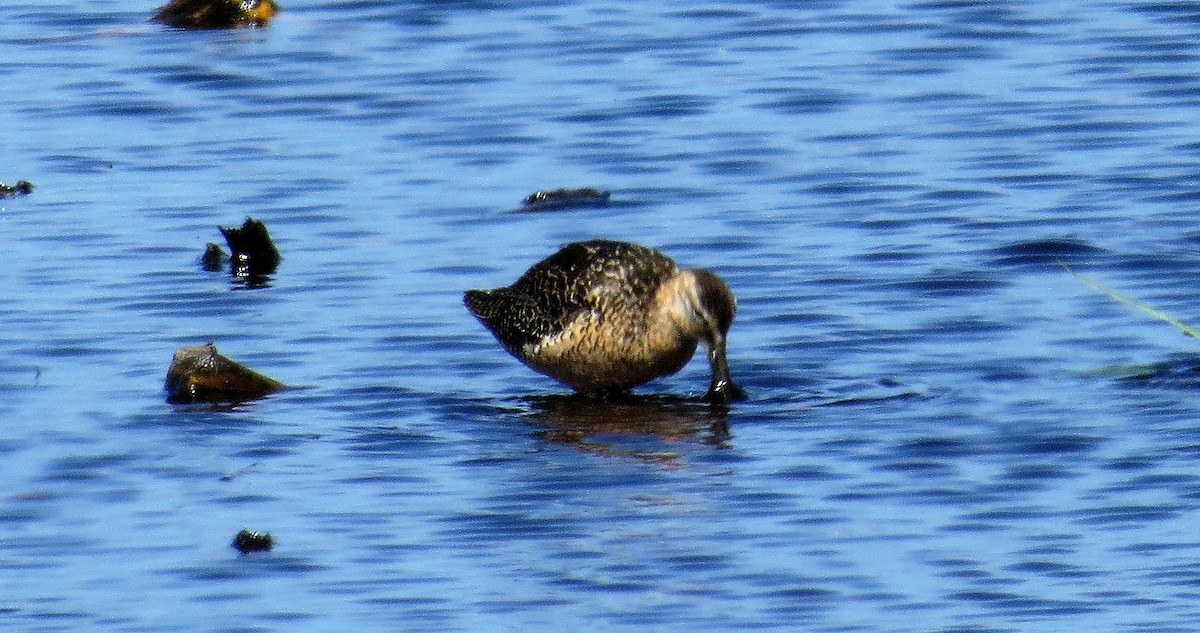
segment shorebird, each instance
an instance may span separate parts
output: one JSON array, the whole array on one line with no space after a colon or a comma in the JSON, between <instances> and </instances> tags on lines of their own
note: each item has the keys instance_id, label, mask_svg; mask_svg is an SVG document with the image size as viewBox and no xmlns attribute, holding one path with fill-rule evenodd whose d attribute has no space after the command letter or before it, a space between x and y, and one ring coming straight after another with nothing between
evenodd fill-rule
<instances>
[{"instance_id":1,"label":"shorebird","mask_svg":"<svg viewBox=\"0 0 1200 633\"><path fill-rule=\"evenodd\" d=\"M598 240L568 244L555 254L533 266L510 286L491 290L468 290L464 297L465 307L493 333L507 351L536 371L549 376L588 396L604 396L625 392L652 379L677 372L690 360L701 340L706 346L713 376L705 399L725 403L746 397L730 376L726 355L726 336L736 313L736 299L724 281L706 269L680 270L672 259L654 249L625 242Z\"/></svg>"}]
</instances>

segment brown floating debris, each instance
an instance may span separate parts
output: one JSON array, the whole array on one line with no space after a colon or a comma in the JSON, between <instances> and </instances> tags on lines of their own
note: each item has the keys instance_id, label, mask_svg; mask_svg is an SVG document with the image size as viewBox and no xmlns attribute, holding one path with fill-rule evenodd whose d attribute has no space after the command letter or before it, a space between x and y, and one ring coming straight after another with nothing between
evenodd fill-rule
<instances>
[{"instance_id":1,"label":"brown floating debris","mask_svg":"<svg viewBox=\"0 0 1200 633\"><path fill-rule=\"evenodd\" d=\"M259 532L243 529L237 533L231 545L236 549L243 554L254 552L271 550L273 546L273 539L269 532Z\"/></svg>"},{"instance_id":2,"label":"brown floating debris","mask_svg":"<svg viewBox=\"0 0 1200 633\"><path fill-rule=\"evenodd\" d=\"M213 29L243 27L262 27L267 25L269 21L278 11L278 5L272 0L172 0L161 8L150 20L178 28L193 29Z\"/></svg>"},{"instance_id":3,"label":"brown floating debris","mask_svg":"<svg viewBox=\"0 0 1200 633\"><path fill-rule=\"evenodd\" d=\"M32 183L26 180L19 180L13 185L9 185L0 181L0 198L4 198L28 195L31 193L34 187Z\"/></svg>"},{"instance_id":4,"label":"brown floating debris","mask_svg":"<svg viewBox=\"0 0 1200 633\"><path fill-rule=\"evenodd\" d=\"M523 201L523 209L528 210L552 210L570 208L606 206L609 201L612 192L587 187L578 189L560 188L546 191L540 190L528 195Z\"/></svg>"},{"instance_id":5,"label":"brown floating debris","mask_svg":"<svg viewBox=\"0 0 1200 633\"><path fill-rule=\"evenodd\" d=\"M192 403L199 402L220 403L241 402L262 397L286 387L283 383L252 370L218 353L212 342L201 345L176 349L168 371L164 387L167 393L167 401L174 403Z\"/></svg>"},{"instance_id":6,"label":"brown floating debris","mask_svg":"<svg viewBox=\"0 0 1200 633\"><path fill-rule=\"evenodd\" d=\"M218 227L231 251L232 273L235 277L246 279L250 286L265 285L265 278L274 272L281 260L281 255L273 243L264 222L247 217L242 227Z\"/></svg>"}]
</instances>

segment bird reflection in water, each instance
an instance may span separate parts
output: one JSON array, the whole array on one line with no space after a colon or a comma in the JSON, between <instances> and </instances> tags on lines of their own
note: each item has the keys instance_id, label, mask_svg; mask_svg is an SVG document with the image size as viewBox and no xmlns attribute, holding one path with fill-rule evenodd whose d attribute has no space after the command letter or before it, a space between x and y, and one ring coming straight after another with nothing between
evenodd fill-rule
<instances>
[{"instance_id":1,"label":"bird reflection in water","mask_svg":"<svg viewBox=\"0 0 1200 633\"><path fill-rule=\"evenodd\" d=\"M660 445L700 441L721 448L729 447L729 406L675 396L635 395L628 394L604 399L573 395L530 396L522 400L530 405L529 422L540 429L534 434L549 441L572 446L580 450L599 455L631 458L676 467L683 465L684 450L671 450Z\"/></svg>"}]
</instances>

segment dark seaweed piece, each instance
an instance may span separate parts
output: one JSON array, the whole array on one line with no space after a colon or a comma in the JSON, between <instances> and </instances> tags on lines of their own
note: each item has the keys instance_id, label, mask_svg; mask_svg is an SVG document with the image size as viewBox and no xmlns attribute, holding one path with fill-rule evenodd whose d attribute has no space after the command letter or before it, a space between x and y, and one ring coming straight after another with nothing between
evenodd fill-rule
<instances>
[{"instance_id":1,"label":"dark seaweed piece","mask_svg":"<svg viewBox=\"0 0 1200 633\"><path fill-rule=\"evenodd\" d=\"M262 27L267 25L269 21L278 11L278 5L272 0L172 0L156 12L151 21L166 24L173 27L187 29L211 29L245 27Z\"/></svg>"},{"instance_id":2,"label":"dark seaweed piece","mask_svg":"<svg viewBox=\"0 0 1200 633\"><path fill-rule=\"evenodd\" d=\"M611 196L611 192L588 187L574 189L566 188L560 188L549 190L538 190L526 197L523 201L523 209L533 211L553 210L571 208L598 207L607 205Z\"/></svg>"},{"instance_id":3,"label":"dark seaweed piece","mask_svg":"<svg viewBox=\"0 0 1200 633\"><path fill-rule=\"evenodd\" d=\"M231 251L232 273L234 277L244 280L248 287L261 287L267 285L267 277L274 273L281 260L281 255L273 243L264 223L248 217L241 227L219 227Z\"/></svg>"},{"instance_id":4,"label":"dark seaweed piece","mask_svg":"<svg viewBox=\"0 0 1200 633\"><path fill-rule=\"evenodd\" d=\"M223 249L215 243L211 242L207 244L205 251L200 260L202 267L205 271L214 272L220 271L227 256Z\"/></svg>"},{"instance_id":5,"label":"dark seaweed piece","mask_svg":"<svg viewBox=\"0 0 1200 633\"><path fill-rule=\"evenodd\" d=\"M231 545L236 549L243 554L262 551L270 551L273 546L273 539L270 533L253 531L246 529L241 529L236 535Z\"/></svg>"},{"instance_id":6,"label":"dark seaweed piece","mask_svg":"<svg viewBox=\"0 0 1200 633\"><path fill-rule=\"evenodd\" d=\"M10 185L0 182L0 198L14 197L28 195L31 193L34 187L32 183L26 180L19 180L14 185Z\"/></svg>"}]
</instances>

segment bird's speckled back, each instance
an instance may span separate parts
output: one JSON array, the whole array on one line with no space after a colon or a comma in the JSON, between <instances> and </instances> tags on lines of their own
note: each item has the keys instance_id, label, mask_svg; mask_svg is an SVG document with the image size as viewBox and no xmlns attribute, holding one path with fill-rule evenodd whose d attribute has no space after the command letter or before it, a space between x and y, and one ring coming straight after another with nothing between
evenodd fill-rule
<instances>
[{"instance_id":1,"label":"bird's speckled back","mask_svg":"<svg viewBox=\"0 0 1200 633\"><path fill-rule=\"evenodd\" d=\"M465 296L467 309L488 326L504 346L511 351L558 334L584 310L607 315L642 315L647 312L658 288L677 274L678 269L674 261L656 250L628 243L603 240L567 244L558 252L532 267L510 286L489 291L471 290Z\"/></svg>"}]
</instances>

